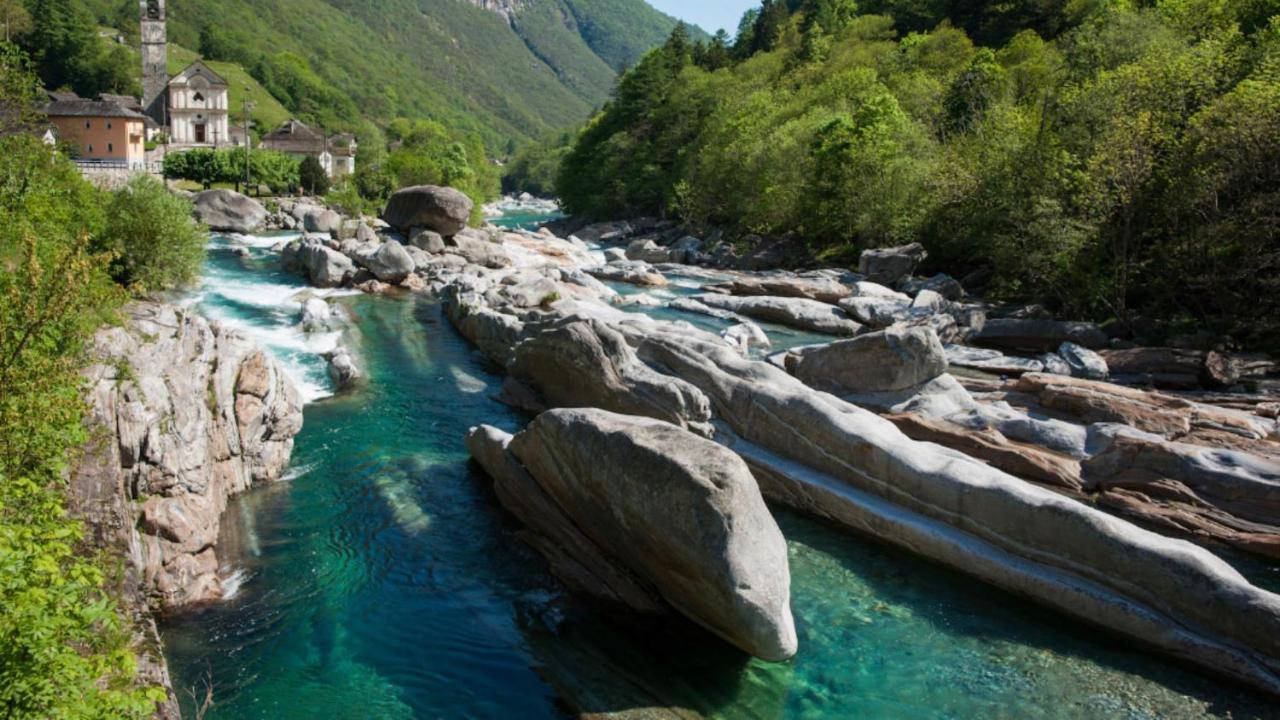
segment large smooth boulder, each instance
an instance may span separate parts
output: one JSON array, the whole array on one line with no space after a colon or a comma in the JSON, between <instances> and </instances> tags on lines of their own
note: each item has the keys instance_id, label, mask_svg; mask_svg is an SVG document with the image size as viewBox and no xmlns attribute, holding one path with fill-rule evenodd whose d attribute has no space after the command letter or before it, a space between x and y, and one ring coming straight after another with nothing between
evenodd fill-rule
<instances>
[{"instance_id":1,"label":"large smooth boulder","mask_svg":"<svg viewBox=\"0 0 1280 720\"><path fill-rule=\"evenodd\" d=\"M871 281L889 286L894 286L913 275L917 267L928 255L922 244L912 243L904 246L865 250L860 257L859 273L866 276Z\"/></svg>"},{"instance_id":2,"label":"large smooth boulder","mask_svg":"<svg viewBox=\"0 0 1280 720\"><path fill-rule=\"evenodd\" d=\"M531 526L568 525L576 529L615 567L626 568L636 585L651 589L674 609L746 652L766 660L783 661L795 655L798 641L790 608L790 579L785 540L768 510L751 473L741 458L721 445L661 421L591 409L570 409L545 412L507 444L509 453L527 473L528 478L553 502L536 507L510 507L518 516L533 510L551 514L526 523ZM497 448L505 439L491 429L474 430L468 440L474 455L493 474L520 477ZM540 551L556 539L545 535L533 543ZM554 558L570 548L554 547L544 551Z\"/></svg>"},{"instance_id":3,"label":"large smooth boulder","mask_svg":"<svg viewBox=\"0 0 1280 720\"><path fill-rule=\"evenodd\" d=\"M982 330L974 335L973 343L992 348L1033 352L1046 352L1055 350L1067 341L1090 349L1105 348L1109 341L1105 333L1093 323L1034 319L1000 318L987 320Z\"/></svg>"},{"instance_id":4,"label":"large smooth boulder","mask_svg":"<svg viewBox=\"0 0 1280 720\"><path fill-rule=\"evenodd\" d=\"M391 196L381 218L389 225L407 234L415 227L424 227L439 233L445 237L451 237L465 229L473 208L473 201L463 193L452 188L428 185L400 189Z\"/></svg>"},{"instance_id":5,"label":"large smooth boulder","mask_svg":"<svg viewBox=\"0 0 1280 720\"><path fill-rule=\"evenodd\" d=\"M261 229L267 220L268 213L264 206L256 200L228 189L215 189L196 194L193 199L195 218L215 231L245 233L252 233Z\"/></svg>"},{"instance_id":6,"label":"large smooth boulder","mask_svg":"<svg viewBox=\"0 0 1280 720\"><path fill-rule=\"evenodd\" d=\"M870 327L886 327L907 320L912 314L911 302L900 298L868 295L845 298L839 301L839 307L857 321Z\"/></svg>"},{"instance_id":7,"label":"large smooth boulder","mask_svg":"<svg viewBox=\"0 0 1280 720\"><path fill-rule=\"evenodd\" d=\"M335 211L325 208L313 208L304 215L302 222L305 231L311 233L318 233L335 235L341 230L343 223L343 217Z\"/></svg>"},{"instance_id":8,"label":"large smooth boulder","mask_svg":"<svg viewBox=\"0 0 1280 720\"><path fill-rule=\"evenodd\" d=\"M790 355L787 360L788 370L808 385L840 394L887 392L917 387L943 374L948 366L945 351L934 330L925 326L896 326L885 330L826 345L817 346Z\"/></svg>"},{"instance_id":9,"label":"large smooth boulder","mask_svg":"<svg viewBox=\"0 0 1280 720\"><path fill-rule=\"evenodd\" d=\"M798 298L767 296L728 296L709 293L696 296L697 300L708 306L765 321L820 333L849 337L857 334L863 327L851 318L840 308L814 300Z\"/></svg>"},{"instance_id":10,"label":"large smooth boulder","mask_svg":"<svg viewBox=\"0 0 1280 720\"><path fill-rule=\"evenodd\" d=\"M394 240L389 240L378 247L376 251L362 258L364 266L380 281L395 284L402 282L415 270L416 265L414 260L402 245Z\"/></svg>"}]
</instances>

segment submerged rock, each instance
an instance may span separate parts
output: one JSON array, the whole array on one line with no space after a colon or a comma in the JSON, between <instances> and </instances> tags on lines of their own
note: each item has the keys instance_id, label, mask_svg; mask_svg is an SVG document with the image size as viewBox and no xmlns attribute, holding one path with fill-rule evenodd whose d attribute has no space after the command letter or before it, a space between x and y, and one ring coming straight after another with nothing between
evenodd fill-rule
<instances>
[{"instance_id":1,"label":"submerged rock","mask_svg":"<svg viewBox=\"0 0 1280 720\"><path fill-rule=\"evenodd\" d=\"M722 446L664 422L589 409L547 411L511 441L492 428L474 429L467 439L475 458L506 487L499 497L538 534L532 544L550 558L552 567L566 582L599 597L657 596L681 613L750 654L775 662L795 655L797 639L790 606L786 542L768 510L753 477L742 459ZM580 587L581 581L626 576L626 582L611 582L607 593ZM564 572L569 563L591 570L606 566L608 572ZM636 610L649 611L652 606L642 600ZM510 486L532 484L536 488L514 489ZM612 591L613 585L625 585L625 592ZM536 502L520 502L532 494ZM557 542L568 534L570 543Z\"/></svg>"}]
</instances>

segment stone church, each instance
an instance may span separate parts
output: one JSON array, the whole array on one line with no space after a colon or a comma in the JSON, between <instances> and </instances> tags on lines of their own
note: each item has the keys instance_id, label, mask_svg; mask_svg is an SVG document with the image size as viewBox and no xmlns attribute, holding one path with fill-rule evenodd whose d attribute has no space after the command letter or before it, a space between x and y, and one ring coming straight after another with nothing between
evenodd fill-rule
<instances>
[{"instance_id":1,"label":"stone church","mask_svg":"<svg viewBox=\"0 0 1280 720\"><path fill-rule=\"evenodd\" d=\"M229 118L229 89L226 81L201 61L196 61L176 75L170 77L167 70L167 40L165 0L140 0L143 73L143 110L159 127L167 128L171 146L184 147L216 147L233 144Z\"/></svg>"}]
</instances>

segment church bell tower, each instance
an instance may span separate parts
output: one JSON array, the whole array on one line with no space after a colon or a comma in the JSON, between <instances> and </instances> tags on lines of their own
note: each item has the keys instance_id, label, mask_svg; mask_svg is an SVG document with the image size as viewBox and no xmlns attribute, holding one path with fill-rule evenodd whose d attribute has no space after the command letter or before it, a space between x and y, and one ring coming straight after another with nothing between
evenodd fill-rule
<instances>
[{"instance_id":1,"label":"church bell tower","mask_svg":"<svg viewBox=\"0 0 1280 720\"><path fill-rule=\"evenodd\" d=\"M141 18L141 50L143 66L143 91L142 104L144 112L162 127L167 126L168 75L167 68L167 36L164 0L140 0Z\"/></svg>"}]
</instances>

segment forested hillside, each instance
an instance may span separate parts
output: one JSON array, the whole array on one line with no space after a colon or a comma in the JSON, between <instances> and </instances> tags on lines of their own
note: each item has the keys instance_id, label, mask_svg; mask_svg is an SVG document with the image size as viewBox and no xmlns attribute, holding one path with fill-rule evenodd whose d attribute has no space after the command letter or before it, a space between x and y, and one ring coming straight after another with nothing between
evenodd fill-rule
<instances>
[{"instance_id":1,"label":"forested hillside","mask_svg":"<svg viewBox=\"0 0 1280 720\"><path fill-rule=\"evenodd\" d=\"M799 237L828 257L850 257L861 248L919 240L929 247L933 264L1005 297L1046 301L1069 313L1141 325L1152 318L1229 333L1245 344L1276 344L1280 272L1280 3L1275 0L1190 0L1003 3L879 0L861 6L850 0L769 1L746 17L737 43L697 44L678 34L621 79L614 101L587 125L560 167L557 188L570 211L598 217L664 213L700 227Z\"/></svg>"},{"instance_id":2,"label":"forested hillside","mask_svg":"<svg viewBox=\"0 0 1280 720\"><path fill-rule=\"evenodd\" d=\"M437 120L460 134L478 134L491 149L580 122L607 97L617 70L635 62L649 48L661 42L676 22L639 0L529 0L520 4L511 19L464 0L169 0L168 11L170 40L214 60L233 62L244 67L296 116L333 129L358 129L365 121L380 126L397 117ZM135 0L24 0L33 19L82 11L104 26L116 28L136 44L138 4ZM81 86L93 85L88 72L74 73ZM128 64L115 52L110 64L116 70ZM120 86L109 71L100 85Z\"/></svg>"}]
</instances>

